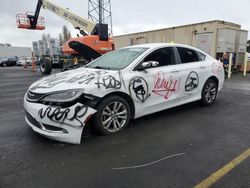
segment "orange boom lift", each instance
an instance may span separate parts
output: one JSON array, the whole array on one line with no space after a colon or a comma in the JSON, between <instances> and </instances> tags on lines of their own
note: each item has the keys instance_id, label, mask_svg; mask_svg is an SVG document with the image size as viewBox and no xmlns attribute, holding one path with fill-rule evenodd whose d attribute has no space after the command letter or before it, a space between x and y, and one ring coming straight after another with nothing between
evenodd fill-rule
<instances>
[{"instance_id":1,"label":"orange boom lift","mask_svg":"<svg viewBox=\"0 0 250 188\"><path fill-rule=\"evenodd\" d=\"M38 0L35 13L33 14L27 12L26 14L17 14L16 19L17 23L17 27L21 29L38 30L45 30L45 21L44 17L39 16L41 8L43 8L52 11L52 12L73 24L74 28L78 29L83 36L76 38L72 38L64 44L62 50L63 54L75 59L82 59L82 58L88 62L110 51L114 50L114 45L113 38L109 36L108 29L108 24L96 23L88 19L83 18L73 13L67 9L59 6L53 3L48 0ZM48 58L42 58L40 65L41 72L45 74L50 74L52 67L51 62L49 62Z\"/></svg>"}]
</instances>

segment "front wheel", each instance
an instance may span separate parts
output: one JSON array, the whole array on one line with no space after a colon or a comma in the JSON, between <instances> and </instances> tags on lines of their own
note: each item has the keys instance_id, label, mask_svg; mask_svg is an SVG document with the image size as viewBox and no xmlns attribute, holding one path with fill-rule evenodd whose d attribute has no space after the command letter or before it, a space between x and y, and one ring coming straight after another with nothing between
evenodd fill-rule
<instances>
[{"instance_id":1,"label":"front wheel","mask_svg":"<svg viewBox=\"0 0 250 188\"><path fill-rule=\"evenodd\" d=\"M201 101L203 105L208 106L212 105L215 101L217 96L218 90L218 86L217 82L213 79L208 79L204 85L202 92L202 97Z\"/></svg>"},{"instance_id":2,"label":"front wheel","mask_svg":"<svg viewBox=\"0 0 250 188\"><path fill-rule=\"evenodd\" d=\"M94 116L93 123L94 128L99 134L106 135L114 134L121 131L122 130L128 125L131 119L131 110L129 105L127 101L121 97L117 96L111 96L101 101L97 108L98 110Z\"/></svg>"}]
</instances>

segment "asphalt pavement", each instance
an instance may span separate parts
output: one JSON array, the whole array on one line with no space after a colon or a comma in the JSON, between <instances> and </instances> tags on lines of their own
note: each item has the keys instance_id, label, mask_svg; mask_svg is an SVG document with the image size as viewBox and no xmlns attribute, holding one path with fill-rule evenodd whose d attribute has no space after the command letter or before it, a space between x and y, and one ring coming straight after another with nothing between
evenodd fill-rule
<instances>
[{"instance_id":1,"label":"asphalt pavement","mask_svg":"<svg viewBox=\"0 0 250 188\"><path fill-rule=\"evenodd\" d=\"M0 188L14 187L21 188L67 187L112 188L140 188L193 187L207 178L250 147L250 75L244 78L241 74L233 75L231 80L226 80L225 86L218 96L216 103L210 107L203 107L197 102L164 111L138 119L132 122L130 126L121 133L110 136L102 136L91 134L84 137L80 145L71 145L52 141L33 132L24 121L23 97L30 84L43 76L39 72L33 73L28 69L18 67L4 68L0 69ZM212 187L250 187L250 158L248 157L237 166L214 183Z\"/></svg>"}]
</instances>

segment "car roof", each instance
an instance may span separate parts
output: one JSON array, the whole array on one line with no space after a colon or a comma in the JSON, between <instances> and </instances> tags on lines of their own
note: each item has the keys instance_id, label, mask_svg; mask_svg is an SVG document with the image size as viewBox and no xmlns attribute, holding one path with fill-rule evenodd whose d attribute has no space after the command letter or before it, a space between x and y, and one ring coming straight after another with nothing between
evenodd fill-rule
<instances>
[{"instance_id":1,"label":"car roof","mask_svg":"<svg viewBox=\"0 0 250 188\"><path fill-rule=\"evenodd\" d=\"M148 48L152 50L157 48L166 47L182 47L192 49L200 52L207 55L208 56L210 55L206 53L205 52L200 50L200 49L187 45L182 44L178 44L173 42L171 43L150 43L144 44L134 45L132 46L124 47L124 49L127 48Z\"/></svg>"}]
</instances>

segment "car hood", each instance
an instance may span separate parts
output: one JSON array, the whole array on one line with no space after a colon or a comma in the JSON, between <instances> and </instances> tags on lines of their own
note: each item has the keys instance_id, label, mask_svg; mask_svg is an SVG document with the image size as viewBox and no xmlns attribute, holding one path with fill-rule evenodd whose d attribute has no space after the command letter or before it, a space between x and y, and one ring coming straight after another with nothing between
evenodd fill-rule
<instances>
[{"instance_id":1,"label":"car hood","mask_svg":"<svg viewBox=\"0 0 250 188\"><path fill-rule=\"evenodd\" d=\"M120 71L103 70L93 69L82 67L84 68L80 68L56 74L51 75L43 78L39 80L30 86L29 90L32 92L37 93L43 93L41 94L60 91L74 89L84 89L84 93L90 94L94 91L98 93L99 91L96 89L105 89L105 91L109 89L120 89L122 84Z\"/></svg>"}]
</instances>

